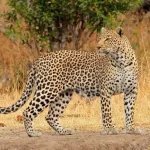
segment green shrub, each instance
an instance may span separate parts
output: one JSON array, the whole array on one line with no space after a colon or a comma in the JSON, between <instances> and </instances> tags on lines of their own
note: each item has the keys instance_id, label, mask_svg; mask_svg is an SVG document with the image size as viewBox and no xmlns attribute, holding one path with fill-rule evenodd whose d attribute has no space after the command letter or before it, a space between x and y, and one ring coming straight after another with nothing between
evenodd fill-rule
<instances>
[{"instance_id":1,"label":"green shrub","mask_svg":"<svg viewBox=\"0 0 150 150\"><path fill-rule=\"evenodd\" d=\"M134 1L126 0L68 0L13 0L9 0L8 5L12 8L10 12L6 13L5 16L10 23L9 28L6 33L9 36L14 39L19 38L22 42L27 44L31 47L33 40L36 44L36 47L41 49L47 47L52 50L63 48L67 42L73 42L75 49L78 49L78 43L81 33L88 27L91 32L95 31L95 30L99 31L102 26L109 26L112 24L112 20L119 14L129 10L135 8L139 5L141 0L132 0Z\"/></svg>"}]
</instances>

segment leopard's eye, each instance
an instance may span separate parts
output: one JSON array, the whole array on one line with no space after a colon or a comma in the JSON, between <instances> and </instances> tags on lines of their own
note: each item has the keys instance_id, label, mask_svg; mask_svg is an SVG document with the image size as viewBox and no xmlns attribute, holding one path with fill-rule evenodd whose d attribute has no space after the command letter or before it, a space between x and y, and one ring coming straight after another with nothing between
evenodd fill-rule
<instances>
[{"instance_id":1,"label":"leopard's eye","mask_svg":"<svg viewBox=\"0 0 150 150\"><path fill-rule=\"evenodd\" d=\"M109 36L104 40L106 41L112 38L110 37L112 36Z\"/></svg>"}]
</instances>

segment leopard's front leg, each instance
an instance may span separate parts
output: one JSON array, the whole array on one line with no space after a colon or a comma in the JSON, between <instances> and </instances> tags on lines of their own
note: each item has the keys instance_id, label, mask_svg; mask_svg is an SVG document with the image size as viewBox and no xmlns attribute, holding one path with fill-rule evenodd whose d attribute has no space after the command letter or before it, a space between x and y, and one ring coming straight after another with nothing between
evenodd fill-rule
<instances>
[{"instance_id":1,"label":"leopard's front leg","mask_svg":"<svg viewBox=\"0 0 150 150\"><path fill-rule=\"evenodd\" d=\"M111 104L111 95L104 95L102 96L101 97L101 106L102 116L102 120L104 128L104 131L102 131L102 134L113 134L117 133L114 128L113 124L112 123L112 119Z\"/></svg>"},{"instance_id":2,"label":"leopard's front leg","mask_svg":"<svg viewBox=\"0 0 150 150\"><path fill-rule=\"evenodd\" d=\"M135 87L131 88L128 88L124 94L124 106L125 112L126 128L126 133L139 133L139 130L134 127L134 116L135 102L137 95L137 88Z\"/></svg>"}]
</instances>

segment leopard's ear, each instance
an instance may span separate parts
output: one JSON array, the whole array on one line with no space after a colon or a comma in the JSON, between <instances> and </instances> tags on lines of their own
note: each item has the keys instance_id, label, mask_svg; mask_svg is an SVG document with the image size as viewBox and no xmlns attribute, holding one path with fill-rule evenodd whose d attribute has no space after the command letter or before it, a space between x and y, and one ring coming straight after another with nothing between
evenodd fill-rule
<instances>
[{"instance_id":1,"label":"leopard's ear","mask_svg":"<svg viewBox=\"0 0 150 150\"><path fill-rule=\"evenodd\" d=\"M103 27L101 29L101 33L105 32L107 29Z\"/></svg>"},{"instance_id":2,"label":"leopard's ear","mask_svg":"<svg viewBox=\"0 0 150 150\"><path fill-rule=\"evenodd\" d=\"M116 29L117 34L121 35L119 36L121 37L124 33L123 32L123 28L119 27Z\"/></svg>"}]
</instances>

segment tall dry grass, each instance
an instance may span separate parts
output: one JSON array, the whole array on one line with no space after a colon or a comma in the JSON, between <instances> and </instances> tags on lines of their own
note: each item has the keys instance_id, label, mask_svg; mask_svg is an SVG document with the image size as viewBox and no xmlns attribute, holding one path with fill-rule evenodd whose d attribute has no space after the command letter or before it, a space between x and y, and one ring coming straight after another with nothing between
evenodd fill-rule
<instances>
[{"instance_id":1,"label":"tall dry grass","mask_svg":"<svg viewBox=\"0 0 150 150\"><path fill-rule=\"evenodd\" d=\"M127 35L132 45L136 52L139 62L140 77L139 86L139 93L136 101L135 110L135 114L134 119L136 125L150 127L150 33L149 25L150 26L149 14L144 15L142 19L136 14L130 14L123 15L122 18L124 21L123 25L125 34ZM12 80L13 84L13 89L9 89L11 82L4 82L0 87L0 94L1 92L0 101L0 106L5 107L9 106L14 103L20 98L21 92L17 90L18 88L18 82L20 82L20 78L25 80L26 76L27 68L28 63L33 62L34 58L38 55L28 48L17 43L13 42L9 40L0 32L0 68L0 78L7 76ZM66 127L72 128L80 130L84 130L99 131L102 127L100 101L98 97L90 101L82 98L75 94L74 94L71 101L60 120L62 124ZM125 122L124 116L123 95L122 95L112 97L112 108L113 122L115 126L119 128L124 126ZM3 128L22 128L24 124L17 121L17 116L22 114L23 110L25 110L28 104L32 98L32 95L27 104L15 113L4 115L0 114L0 123L4 123L6 126ZM35 119L34 123L35 128L48 130L49 127L45 120L48 109L47 109L42 113ZM98 34L92 36L89 43L85 43L83 49L94 49L95 43ZM2 90L8 88L8 90Z\"/></svg>"}]
</instances>

